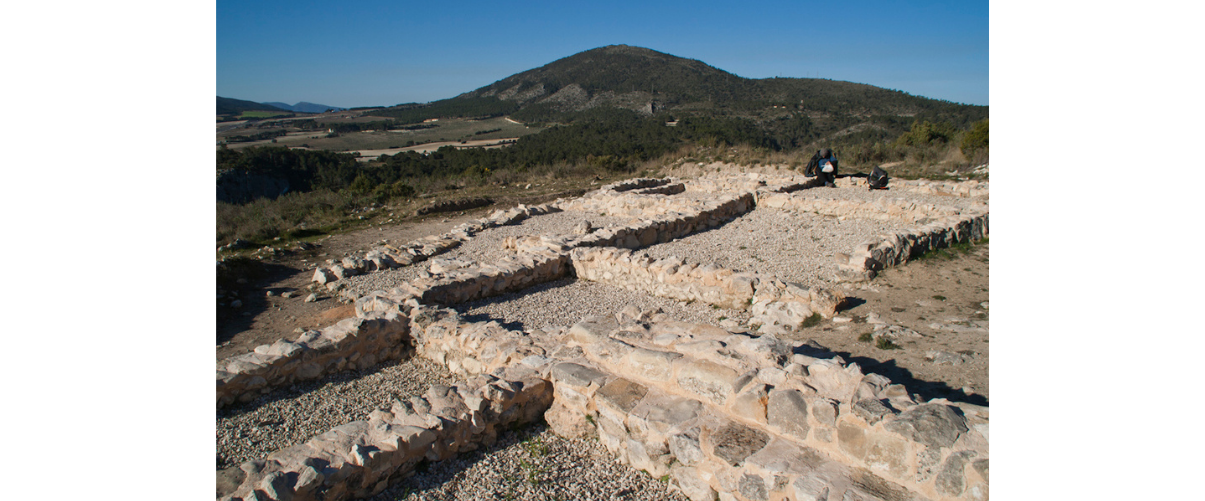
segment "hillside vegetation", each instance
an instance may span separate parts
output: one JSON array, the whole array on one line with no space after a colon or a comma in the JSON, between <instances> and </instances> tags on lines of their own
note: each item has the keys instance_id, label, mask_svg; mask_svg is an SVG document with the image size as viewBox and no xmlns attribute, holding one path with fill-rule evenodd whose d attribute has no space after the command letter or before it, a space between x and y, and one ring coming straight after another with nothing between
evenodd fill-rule
<instances>
[{"instance_id":1,"label":"hillside vegetation","mask_svg":"<svg viewBox=\"0 0 1205 501\"><path fill-rule=\"evenodd\" d=\"M266 104L230 98L226 98L218 96L216 99L216 115L238 115L248 111L269 111L279 113L287 113L291 111Z\"/></svg>"},{"instance_id":2,"label":"hillside vegetation","mask_svg":"<svg viewBox=\"0 0 1205 501\"><path fill-rule=\"evenodd\" d=\"M239 238L262 243L281 235L335 231L352 209L372 204L414 204L470 194L492 196L509 185L546 184L551 180L569 181L576 187L592 179L611 179L633 175L678 174L677 169L711 161L801 169L816 148L832 147L841 160L842 174L867 173L875 166L886 165L892 177L970 176L969 167L988 162L987 107L951 103L861 84L815 79L778 78L758 80L739 77L699 62L637 47L609 46L577 54L447 100L368 111L354 122L290 121L298 140L326 144L368 144L369 135L396 149L405 131L412 139L425 130L435 135L442 125L420 123L427 119L457 117L481 130L459 132L459 138L500 133L502 119L479 121L466 120L504 116L533 125L529 131L508 147L493 149L443 147L429 154L407 151L359 163L354 154L254 146L236 150L220 147L217 170L243 174L218 179L252 179L271 188L256 196L254 190L232 189L222 192L240 197L218 202L219 244ZM284 139L285 129L265 129L245 138L254 141Z\"/></svg>"}]
</instances>

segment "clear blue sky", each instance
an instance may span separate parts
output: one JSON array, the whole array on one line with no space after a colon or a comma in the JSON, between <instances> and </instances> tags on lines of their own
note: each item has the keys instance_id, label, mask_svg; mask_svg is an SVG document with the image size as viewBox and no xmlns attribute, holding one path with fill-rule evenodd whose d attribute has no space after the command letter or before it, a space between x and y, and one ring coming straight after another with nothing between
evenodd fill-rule
<instances>
[{"instance_id":1,"label":"clear blue sky","mask_svg":"<svg viewBox=\"0 0 1205 501\"><path fill-rule=\"evenodd\" d=\"M451 97L585 50L612 44L634 45L700 61L746 78L815 77L858 82L961 103L988 105L988 1L764 2L507 2L501 1L415 2L361 1L344 3L299 1L217 1L217 95L254 101L309 102L345 107L424 102Z\"/></svg>"}]
</instances>

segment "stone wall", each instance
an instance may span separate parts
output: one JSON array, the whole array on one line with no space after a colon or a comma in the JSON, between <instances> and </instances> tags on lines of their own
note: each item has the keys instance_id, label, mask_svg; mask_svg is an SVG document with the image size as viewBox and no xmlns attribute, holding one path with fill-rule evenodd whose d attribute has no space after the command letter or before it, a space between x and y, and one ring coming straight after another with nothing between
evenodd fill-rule
<instances>
[{"instance_id":1,"label":"stone wall","mask_svg":"<svg viewBox=\"0 0 1205 501\"><path fill-rule=\"evenodd\" d=\"M281 339L270 345L260 345L253 352L228 358L219 362L216 380L216 401L219 408L237 401L246 402L277 387L291 384L295 381L313 380L334 372L370 368L383 361L398 358L408 349L409 317L400 308L387 312L362 312L359 316L343 320L320 331L306 331L294 343Z\"/></svg>"},{"instance_id":2,"label":"stone wall","mask_svg":"<svg viewBox=\"0 0 1205 501\"><path fill-rule=\"evenodd\" d=\"M654 195L658 194L665 195L673 195L685 192L685 185L682 183L674 183L660 186L639 189L631 191L633 194L644 195Z\"/></svg>"},{"instance_id":3,"label":"stone wall","mask_svg":"<svg viewBox=\"0 0 1205 501\"><path fill-rule=\"evenodd\" d=\"M549 373L554 385L554 401L545 418L557 433L569 436L596 436L622 460L657 477L669 474L691 499L711 500L719 493L742 500L805 499L987 499L987 409L935 400L918 405L902 387L829 354L817 353L805 345L787 345L770 336L752 337L708 326L664 322L620 324L613 318L594 317L577 324L563 338L564 345L582 349L579 358L557 362Z\"/></svg>"},{"instance_id":4,"label":"stone wall","mask_svg":"<svg viewBox=\"0 0 1205 501\"><path fill-rule=\"evenodd\" d=\"M658 477L666 475L691 499L794 500L844 499L891 500L919 499L980 500L988 497L988 409L940 400L918 402L903 387L813 345L780 342L773 334L793 329L814 313L832 316L844 298L838 293L674 259L655 261L632 254L631 250L718 225L760 203L802 210L828 203L786 193L807 187L813 180L748 175L709 179L692 187L726 194L712 201L637 192L648 189L677 190L663 179L620 184L627 193L593 200L645 216L626 227L507 240L503 245L516 255L497 263L454 268L388 292L377 292L356 300L356 317L318 331L305 332L295 344L283 340L222 362L217 372L218 406L252 399L276 386L345 369L367 368L410 351L444 365L469 382L458 387L434 386L425 394L370 413L370 419L339 426L309 441L243 464L224 499L344 499L374 495L423 460L439 460L495 442L498 427L544 419L559 435L596 437L622 461ZM512 332L496 322L468 322L443 305L481 298L564 276L572 271L580 276L675 299L750 309L761 336L669 320L664 314L621 312L612 317L592 317L556 331ZM930 249L987 235L987 207L981 212L942 213L939 220L860 245L840 258L847 269L865 273L904 261ZM444 236L461 241L490 225L508 224L541 211L587 206L576 201L495 213ZM915 223L926 209L888 202L823 209L890 216Z\"/></svg>"},{"instance_id":5,"label":"stone wall","mask_svg":"<svg viewBox=\"0 0 1205 501\"><path fill-rule=\"evenodd\" d=\"M651 178L633 178L620 181L603 186L599 191L602 192L613 192L617 193L622 192L650 188L665 185L672 181L667 178L663 179Z\"/></svg>"},{"instance_id":6,"label":"stone wall","mask_svg":"<svg viewBox=\"0 0 1205 501\"><path fill-rule=\"evenodd\" d=\"M771 335L755 337L710 326L670 321L663 313L588 318L568 329L549 333L508 331L495 322L466 322L450 309L419 305L409 309L410 329L417 353L443 364L469 381L461 387L434 386L425 394L370 413L370 419L342 425L307 442L241 465L236 489L222 499L344 499L372 495L407 473L421 460L441 460L494 442L499 426L536 421L541 415L558 434L574 437L595 436L622 461L657 477L667 475L692 499L766 500L771 499L987 499L988 409L938 400L919 403L903 387L811 345L782 343ZM358 304L359 315L397 314L405 306L382 295Z\"/></svg>"},{"instance_id":7,"label":"stone wall","mask_svg":"<svg viewBox=\"0 0 1205 501\"><path fill-rule=\"evenodd\" d=\"M778 334L799 329L804 322L815 313L824 318L832 318L844 299L841 293L819 288L807 288L787 283L753 272L736 272L710 264L690 263L675 257L656 260L633 253L628 249L605 248L577 248L570 254L575 273L581 279L606 283L631 290L687 302L698 301L730 309L751 310L752 317L749 323L761 332Z\"/></svg>"},{"instance_id":8,"label":"stone wall","mask_svg":"<svg viewBox=\"0 0 1205 501\"><path fill-rule=\"evenodd\" d=\"M432 386L424 396L394 401L390 409L376 409L367 420L355 421L335 428L304 443L277 451L260 460L250 461L240 466L239 476L228 480L239 487L229 493L218 493L221 500L252 500L333 501L371 496L384 490L391 482L408 474L421 461L439 461L495 442L498 430L539 420L552 399L552 388L548 381L531 368L515 365L500 371L495 375L481 375L460 386Z\"/></svg>"},{"instance_id":9,"label":"stone wall","mask_svg":"<svg viewBox=\"0 0 1205 501\"><path fill-rule=\"evenodd\" d=\"M337 281L349 276L405 266L420 262L453 249L482 231L495 227L515 224L529 217L560 211L554 203L535 206L519 205L511 209L494 211L489 216L458 225L443 235L425 237L399 246L384 245L373 248L362 256L350 256L342 258L339 262L328 260L328 266L316 268L312 280L333 290L338 287Z\"/></svg>"},{"instance_id":10,"label":"stone wall","mask_svg":"<svg viewBox=\"0 0 1205 501\"><path fill-rule=\"evenodd\" d=\"M851 280L865 280L873 278L877 273L886 267L898 265L918 257L931 250L948 247L960 243L978 241L988 235L988 213L948 217L920 227L882 236L877 240L860 243L848 254L840 253L835 256L840 271L844 278Z\"/></svg>"}]
</instances>

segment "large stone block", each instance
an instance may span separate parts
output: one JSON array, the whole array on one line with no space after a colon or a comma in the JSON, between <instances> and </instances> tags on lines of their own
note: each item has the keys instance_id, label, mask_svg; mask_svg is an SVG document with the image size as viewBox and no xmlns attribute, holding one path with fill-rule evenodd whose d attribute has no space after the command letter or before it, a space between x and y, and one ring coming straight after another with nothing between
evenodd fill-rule
<instances>
[{"instance_id":1,"label":"large stone block","mask_svg":"<svg viewBox=\"0 0 1205 501\"><path fill-rule=\"evenodd\" d=\"M880 471L899 479L905 478L910 468L909 453L910 449L905 441L897 436L879 433L872 433L869 438L869 445L866 452L865 462L871 469Z\"/></svg>"},{"instance_id":2,"label":"large stone block","mask_svg":"<svg viewBox=\"0 0 1205 501\"><path fill-rule=\"evenodd\" d=\"M891 408L882 400L871 398L856 401L854 405L854 414L866 420L868 424L873 425L885 418L894 414L894 409Z\"/></svg>"},{"instance_id":3,"label":"large stone block","mask_svg":"<svg viewBox=\"0 0 1205 501\"><path fill-rule=\"evenodd\" d=\"M644 397L648 391L646 387L623 378L617 378L603 386L596 392L595 396L600 406L608 406L624 414L630 412Z\"/></svg>"},{"instance_id":4,"label":"large stone block","mask_svg":"<svg viewBox=\"0 0 1205 501\"><path fill-rule=\"evenodd\" d=\"M960 451L950 455L946 460L940 473L938 473L935 483L936 490L940 493L949 496L959 496L963 493L966 484L965 480L964 471L965 467L970 460L978 454L973 451Z\"/></svg>"},{"instance_id":5,"label":"large stone block","mask_svg":"<svg viewBox=\"0 0 1205 501\"><path fill-rule=\"evenodd\" d=\"M712 432L705 442L712 455L726 462L732 466L736 466L753 454L765 447L769 439L769 435L761 431L736 423L729 423L723 427Z\"/></svg>"},{"instance_id":6,"label":"large stone block","mask_svg":"<svg viewBox=\"0 0 1205 501\"><path fill-rule=\"evenodd\" d=\"M677 372L677 381L680 387L717 405L722 405L732 394L739 375L735 370L706 360L691 360L681 364Z\"/></svg>"},{"instance_id":7,"label":"large stone block","mask_svg":"<svg viewBox=\"0 0 1205 501\"><path fill-rule=\"evenodd\" d=\"M806 441L809 428L807 417L808 406L801 392L791 389L774 389L769 394L767 410L768 423L777 428L784 434L801 441Z\"/></svg>"},{"instance_id":8,"label":"large stone block","mask_svg":"<svg viewBox=\"0 0 1205 501\"><path fill-rule=\"evenodd\" d=\"M623 360L623 365L634 376L657 382L666 382L672 380L672 363L683 356L678 353L652 350L640 348L634 348Z\"/></svg>"},{"instance_id":9,"label":"large stone block","mask_svg":"<svg viewBox=\"0 0 1205 501\"><path fill-rule=\"evenodd\" d=\"M684 424L698 417L703 410L703 404L699 401L687 398L665 395L648 395L631 412L628 419L629 426L634 434L641 436L659 436L667 434Z\"/></svg>"},{"instance_id":10,"label":"large stone block","mask_svg":"<svg viewBox=\"0 0 1205 501\"><path fill-rule=\"evenodd\" d=\"M704 457L699 439L701 429L697 425L680 433L672 435L668 438L667 444L670 451L679 462L688 466L693 466L704 460Z\"/></svg>"},{"instance_id":11,"label":"large stone block","mask_svg":"<svg viewBox=\"0 0 1205 501\"><path fill-rule=\"evenodd\" d=\"M955 443L960 435L968 431L965 418L953 407L936 403L915 406L885 424L885 429L899 434L911 440L931 447L940 448L950 447Z\"/></svg>"},{"instance_id":12,"label":"large stone block","mask_svg":"<svg viewBox=\"0 0 1205 501\"><path fill-rule=\"evenodd\" d=\"M762 384L752 384L734 397L730 407L732 414L764 425L767 421L767 407L769 386Z\"/></svg>"},{"instance_id":13,"label":"large stone block","mask_svg":"<svg viewBox=\"0 0 1205 501\"><path fill-rule=\"evenodd\" d=\"M567 340L575 342L581 345L587 345L596 343L605 338L612 332L618 328L618 324L613 316L592 316L584 319L571 327L566 337Z\"/></svg>"},{"instance_id":14,"label":"large stone block","mask_svg":"<svg viewBox=\"0 0 1205 501\"><path fill-rule=\"evenodd\" d=\"M859 425L846 421L841 421L837 427L838 443L841 450L857 460L861 460L865 458L868 447L864 429Z\"/></svg>"},{"instance_id":15,"label":"large stone block","mask_svg":"<svg viewBox=\"0 0 1205 501\"><path fill-rule=\"evenodd\" d=\"M745 498L754 501L768 501L768 492L765 481L761 476L746 473L740 477L738 485L738 492Z\"/></svg>"},{"instance_id":16,"label":"large stone block","mask_svg":"<svg viewBox=\"0 0 1205 501\"><path fill-rule=\"evenodd\" d=\"M677 483L683 494L693 501L712 501L716 498L717 494L708 483L703 480L695 468L686 466L676 466L670 470L670 475Z\"/></svg>"},{"instance_id":17,"label":"large stone block","mask_svg":"<svg viewBox=\"0 0 1205 501\"><path fill-rule=\"evenodd\" d=\"M559 385L566 385L580 389L584 389L593 385L596 387L602 386L605 382L607 375L604 373L589 367L574 363L565 362L554 365L551 370L551 378Z\"/></svg>"}]
</instances>

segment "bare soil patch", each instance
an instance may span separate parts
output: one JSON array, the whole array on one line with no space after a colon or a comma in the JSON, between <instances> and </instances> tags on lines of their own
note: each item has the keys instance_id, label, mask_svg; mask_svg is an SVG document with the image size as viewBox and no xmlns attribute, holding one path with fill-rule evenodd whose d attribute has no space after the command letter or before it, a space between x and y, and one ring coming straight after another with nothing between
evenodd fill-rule
<instances>
[{"instance_id":1,"label":"bare soil patch","mask_svg":"<svg viewBox=\"0 0 1205 501\"><path fill-rule=\"evenodd\" d=\"M803 341L814 340L845 358L862 366L866 372L880 373L925 398L942 398L988 406L989 340L988 327L989 243L970 247L968 252L951 252L888 269L863 287L844 291L849 298L844 310L838 315L851 320L844 323L827 321L794 334L794 338ZM899 337L893 341L900 347L886 350L859 338L874 331L875 326L865 321L872 312L890 325L901 326L916 332L923 337ZM936 350L950 355L934 360L925 357ZM939 257L953 253L953 258Z\"/></svg>"}]
</instances>

